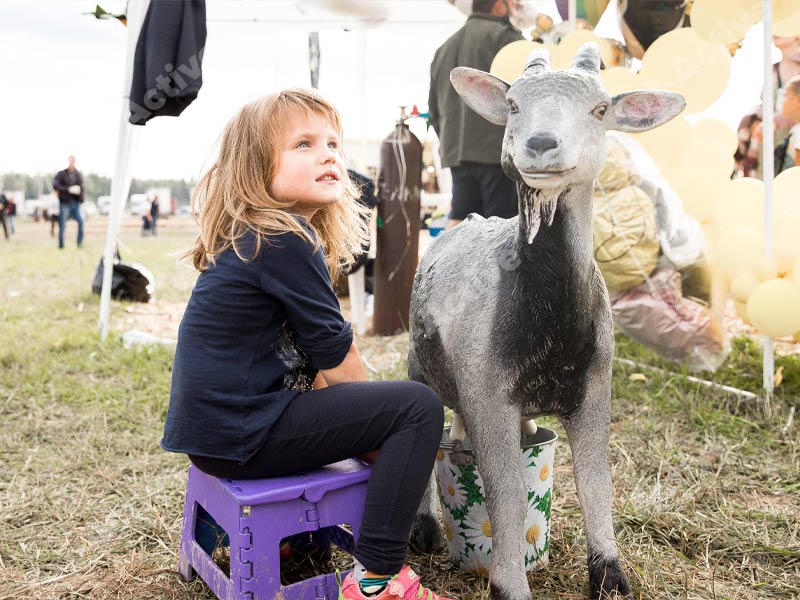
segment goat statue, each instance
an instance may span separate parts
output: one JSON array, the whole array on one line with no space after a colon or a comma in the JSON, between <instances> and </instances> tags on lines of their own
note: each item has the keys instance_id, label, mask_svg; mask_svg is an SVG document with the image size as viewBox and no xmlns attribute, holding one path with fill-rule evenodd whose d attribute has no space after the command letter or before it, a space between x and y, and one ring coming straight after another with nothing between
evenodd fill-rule
<instances>
[{"instance_id":1,"label":"goat statue","mask_svg":"<svg viewBox=\"0 0 800 600\"><path fill-rule=\"evenodd\" d=\"M593 258L592 227L593 182L604 163L606 154L605 131L642 132L664 124L682 111L686 102L681 95L664 91L636 91L609 97L600 80L601 57L596 44L583 45L569 70L551 71L549 55L544 49L533 52L523 74L511 85L483 71L461 67L452 70L451 82L467 105L492 123L506 125L501 160L504 172L518 184L519 216L511 219L483 218L474 214L436 239L416 270L411 301L409 378L428 384L462 420L481 472L492 530L491 597L495 600L525 600L532 597L525 572L525 486L519 462L521 421L543 414L555 415L562 423L572 450L574 475L587 538L590 598L630 596L629 584L621 565L612 522L612 484L608 460L611 384L614 335L607 290ZM430 485L412 531L411 544L421 551L432 550L442 539L432 502L436 495Z\"/></svg>"}]
</instances>

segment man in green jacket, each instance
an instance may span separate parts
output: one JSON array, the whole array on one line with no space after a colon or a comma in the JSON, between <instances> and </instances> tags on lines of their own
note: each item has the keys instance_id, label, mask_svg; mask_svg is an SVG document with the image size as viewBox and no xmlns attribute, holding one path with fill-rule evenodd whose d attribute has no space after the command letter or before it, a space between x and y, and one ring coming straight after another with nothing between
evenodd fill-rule
<instances>
[{"instance_id":1,"label":"man in green jacket","mask_svg":"<svg viewBox=\"0 0 800 600\"><path fill-rule=\"evenodd\" d=\"M486 217L495 216L509 219L518 213L516 186L503 172L500 163L504 128L490 123L466 106L451 84L449 79L451 70L461 65L488 72L495 55L507 44L523 39L521 32L513 27L509 20L509 6L518 0L473 0L472 13L463 27L447 40L436 52L431 67L431 81L428 104L431 123L439 138L442 166L451 168L453 183L449 229L474 212Z\"/></svg>"}]
</instances>

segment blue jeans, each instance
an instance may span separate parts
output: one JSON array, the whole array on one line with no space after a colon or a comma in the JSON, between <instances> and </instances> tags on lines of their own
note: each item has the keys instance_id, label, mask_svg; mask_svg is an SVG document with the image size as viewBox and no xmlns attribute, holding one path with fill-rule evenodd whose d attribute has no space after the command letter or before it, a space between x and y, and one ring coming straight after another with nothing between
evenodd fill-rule
<instances>
[{"instance_id":1,"label":"blue jeans","mask_svg":"<svg viewBox=\"0 0 800 600\"><path fill-rule=\"evenodd\" d=\"M60 202L59 209L59 248L64 248L64 233L67 220L71 218L75 220L78 224L77 246L81 247L83 239L83 220L80 211L80 202L74 201Z\"/></svg>"}]
</instances>

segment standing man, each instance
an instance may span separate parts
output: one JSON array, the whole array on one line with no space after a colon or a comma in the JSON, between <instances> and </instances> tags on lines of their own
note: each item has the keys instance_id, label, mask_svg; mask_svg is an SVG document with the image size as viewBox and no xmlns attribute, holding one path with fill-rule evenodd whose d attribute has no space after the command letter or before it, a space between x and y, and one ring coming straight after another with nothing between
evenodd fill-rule
<instances>
[{"instance_id":1,"label":"standing man","mask_svg":"<svg viewBox=\"0 0 800 600\"><path fill-rule=\"evenodd\" d=\"M4 193L0 193L0 227L1 225L7 242L10 238L6 218L6 214L8 203L7 198Z\"/></svg>"},{"instance_id":2,"label":"standing man","mask_svg":"<svg viewBox=\"0 0 800 600\"><path fill-rule=\"evenodd\" d=\"M83 221L80 211L80 205L84 200L84 187L82 175L75 167L75 156L68 156L69 164L68 168L58 172L53 181L52 187L58 193L59 203L59 248L64 249L64 233L67 219L73 218L78 224L77 246L81 247L83 240Z\"/></svg>"},{"instance_id":3,"label":"standing man","mask_svg":"<svg viewBox=\"0 0 800 600\"><path fill-rule=\"evenodd\" d=\"M157 234L157 221L158 221L160 212L159 207L159 199L157 195L155 195L150 206L149 212L151 220L151 235L155 237Z\"/></svg>"},{"instance_id":4,"label":"standing man","mask_svg":"<svg viewBox=\"0 0 800 600\"><path fill-rule=\"evenodd\" d=\"M431 123L440 139L442 166L451 168L453 187L448 229L456 225L473 212L485 217L496 216L509 219L518 213L518 203L515 183L505 175L500 164L504 128L490 123L466 106L450 83L450 71L460 65L488 72L496 53L507 44L523 39L521 32L511 25L509 11L515 9L517 0L473 0L471 14L464 25L436 51L431 67L431 82L429 96L429 111Z\"/></svg>"}]
</instances>

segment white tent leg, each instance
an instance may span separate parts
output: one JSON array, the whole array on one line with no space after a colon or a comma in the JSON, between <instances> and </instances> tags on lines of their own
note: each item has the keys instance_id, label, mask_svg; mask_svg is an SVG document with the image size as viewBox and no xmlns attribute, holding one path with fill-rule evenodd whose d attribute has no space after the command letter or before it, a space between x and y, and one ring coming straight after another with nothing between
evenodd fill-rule
<instances>
[{"instance_id":1,"label":"white tent leg","mask_svg":"<svg viewBox=\"0 0 800 600\"><path fill-rule=\"evenodd\" d=\"M355 325L355 330L358 335L364 335L366 331L366 304L365 281L365 268L361 267L356 271L348 276L348 290L351 307L352 320Z\"/></svg>"},{"instance_id":2,"label":"white tent leg","mask_svg":"<svg viewBox=\"0 0 800 600\"><path fill-rule=\"evenodd\" d=\"M764 250L766 258L771 258L773 253L774 226L773 221L773 183L775 167L772 149L774 148L774 106L772 100L773 96L772 41L772 0L763 0L764 67L763 116L763 159L764 204L765 246ZM763 346L763 384L768 407L774 388L774 350L773 341L769 336L765 336Z\"/></svg>"},{"instance_id":3,"label":"white tent leg","mask_svg":"<svg viewBox=\"0 0 800 600\"><path fill-rule=\"evenodd\" d=\"M119 228L131 181L128 171L128 164L135 139L138 135L137 128L128 123L129 107L129 96L132 77L134 56L139 34L150 0L129 0L127 6L127 32L126 61L123 80L122 104L117 143L117 152L111 190L111 202L104 256L104 268L99 317L100 334L101 340L105 340L108 334L113 261Z\"/></svg>"}]
</instances>

